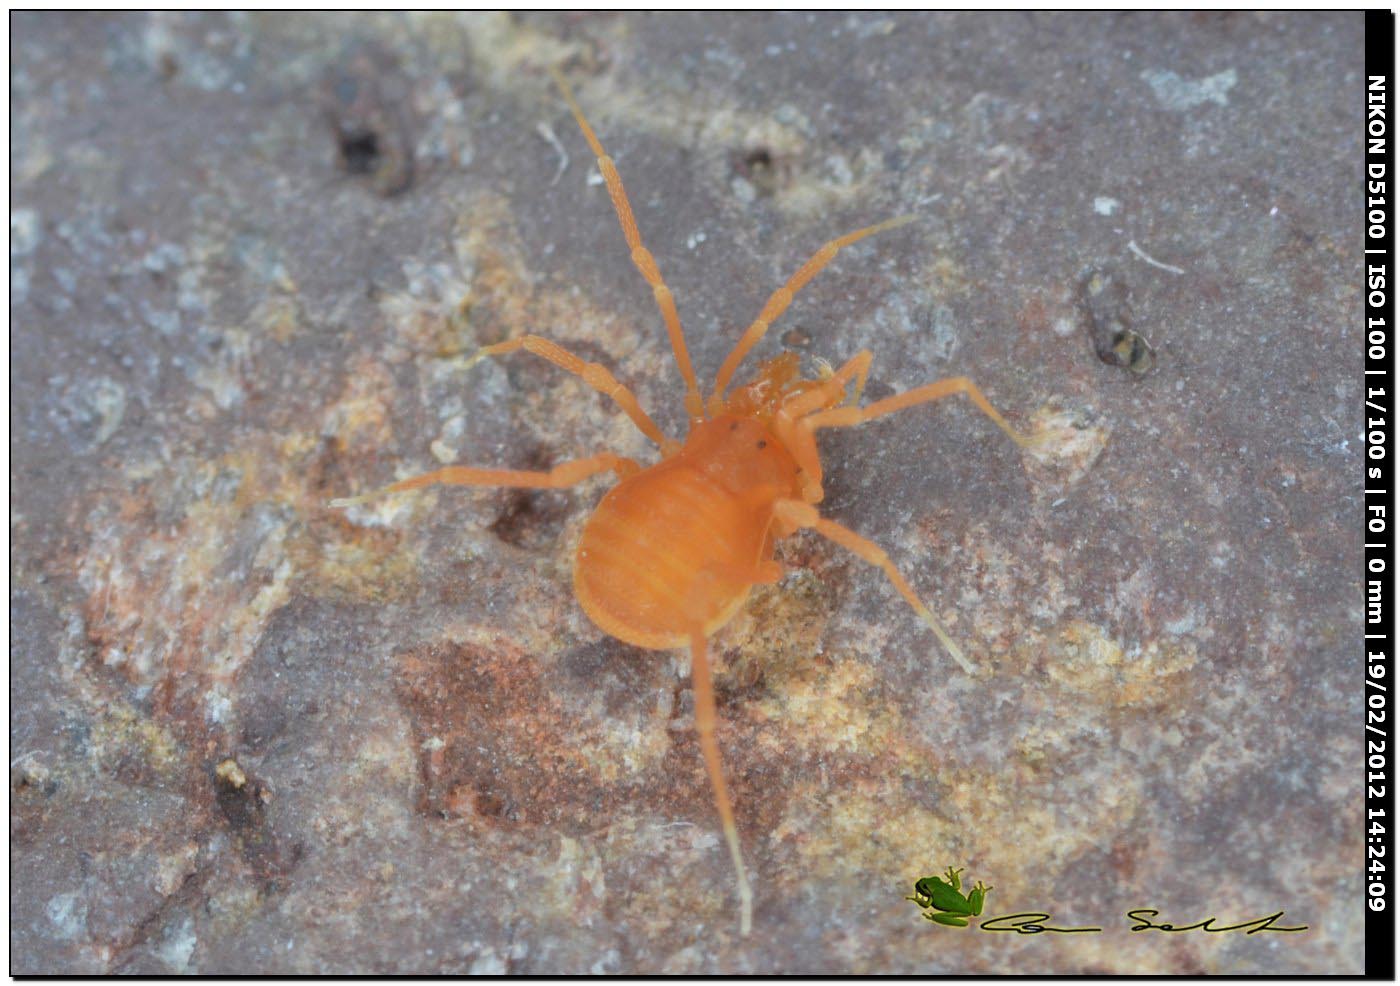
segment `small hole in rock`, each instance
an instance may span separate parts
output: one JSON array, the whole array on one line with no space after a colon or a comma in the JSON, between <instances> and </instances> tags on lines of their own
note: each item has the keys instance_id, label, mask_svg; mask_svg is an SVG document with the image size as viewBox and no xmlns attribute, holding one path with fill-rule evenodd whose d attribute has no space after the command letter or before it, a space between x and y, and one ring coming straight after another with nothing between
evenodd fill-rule
<instances>
[{"instance_id":1,"label":"small hole in rock","mask_svg":"<svg viewBox=\"0 0 1400 986\"><path fill-rule=\"evenodd\" d=\"M749 152L745 159L745 165L750 171L767 170L772 168L773 163L771 153L765 148L758 148Z\"/></svg>"},{"instance_id":2,"label":"small hole in rock","mask_svg":"<svg viewBox=\"0 0 1400 986\"><path fill-rule=\"evenodd\" d=\"M808 346L811 342L811 336L799 326L787 330L781 338L782 343L786 346L797 348L803 348Z\"/></svg>"},{"instance_id":3,"label":"small hole in rock","mask_svg":"<svg viewBox=\"0 0 1400 986\"><path fill-rule=\"evenodd\" d=\"M372 131L364 129L341 133L339 141L340 152L346 169L353 174L366 174L373 171L380 154L377 135Z\"/></svg>"},{"instance_id":4,"label":"small hole in rock","mask_svg":"<svg viewBox=\"0 0 1400 986\"><path fill-rule=\"evenodd\" d=\"M771 196L777 192L780 181L779 166L772 152L766 147L759 146L744 152L737 170L755 189L760 195Z\"/></svg>"}]
</instances>

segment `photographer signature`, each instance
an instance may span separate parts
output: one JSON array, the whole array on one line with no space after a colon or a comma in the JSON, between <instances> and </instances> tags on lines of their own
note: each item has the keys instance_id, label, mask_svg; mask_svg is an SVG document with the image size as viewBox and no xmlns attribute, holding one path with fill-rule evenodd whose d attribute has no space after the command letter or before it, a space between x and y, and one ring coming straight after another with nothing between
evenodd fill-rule
<instances>
[{"instance_id":1,"label":"photographer signature","mask_svg":"<svg viewBox=\"0 0 1400 986\"><path fill-rule=\"evenodd\" d=\"M986 895L993 889L978 882L970 892L963 894L960 870L950 867L941 877L924 877L914 883L914 895L906 898L919 905L927 920L951 927L967 927L971 920L981 916ZM1306 931L1308 926L1291 927L1274 924L1284 916L1282 910L1251 920L1231 925L1217 925L1215 917L1208 917L1193 924L1179 925L1154 920L1162 912L1152 908L1138 908L1126 912L1133 923L1128 929L1133 932L1154 931L1169 933L1196 931L1219 933L1243 931L1248 936L1262 931L1283 932ZM1099 927L1059 927L1046 924L1052 916L1047 912L1021 912L987 918L980 921L979 927L986 932L1011 932L1022 935L1049 933L1096 933L1104 931Z\"/></svg>"},{"instance_id":2,"label":"photographer signature","mask_svg":"<svg viewBox=\"0 0 1400 986\"><path fill-rule=\"evenodd\" d=\"M1156 931L1169 933L1195 931L1218 933L1244 931L1248 936L1262 931L1285 932L1299 932L1307 930L1307 926L1276 926L1275 922L1281 919L1284 912L1280 911L1252 920L1226 926L1218 926L1213 916L1189 925L1176 925L1166 922L1157 923L1151 920L1161 913L1148 907L1128 911L1126 916L1134 922L1128 930L1135 932ZM1024 935L1047 933L1083 933L1104 931L1099 927L1056 927L1045 923L1052 916L1045 912L1022 912L985 919L980 924L981 930L991 932L1012 932Z\"/></svg>"}]
</instances>

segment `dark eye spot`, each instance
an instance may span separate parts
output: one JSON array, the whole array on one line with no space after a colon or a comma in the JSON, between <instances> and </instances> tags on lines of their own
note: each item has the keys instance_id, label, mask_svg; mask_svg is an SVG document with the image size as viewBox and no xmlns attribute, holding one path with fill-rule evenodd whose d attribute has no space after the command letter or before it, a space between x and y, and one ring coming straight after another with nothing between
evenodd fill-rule
<instances>
[{"instance_id":1,"label":"dark eye spot","mask_svg":"<svg viewBox=\"0 0 1400 986\"><path fill-rule=\"evenodd\" d=\"M764 440L760 440L757 444L757 448L761 450L762 449L766 448L768 443Z\"/></svg>"},{"instance_id":2,"label":"dark eye spot","mask_svg":"<svg viewBox=\"0 0 1400 986\"><path fill-rule=\"evenodd\" d=\"M739 428L738 422L732 422L729 430L731 433Z\"/></svg>"}]
</instances>

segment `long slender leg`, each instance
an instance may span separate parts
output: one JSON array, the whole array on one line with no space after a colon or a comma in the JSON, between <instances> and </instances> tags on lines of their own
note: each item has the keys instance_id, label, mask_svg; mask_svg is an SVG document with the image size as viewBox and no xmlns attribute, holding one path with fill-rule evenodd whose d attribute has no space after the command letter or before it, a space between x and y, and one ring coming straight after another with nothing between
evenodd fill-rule
<instances>
[{"instance_id":1,"label":"long slender leg","mask_svg":"<svg viewBox=\"0 0 1400 986\"><path fill-rule=\"evenodd\" d=\"M811 503L820 502L823 496L821 485L822 469L813 431L802 420L813 412L837 403L853 377L857 383L851 398L857 399L865 384L872 358L870 351L862 350L825 381L787 400L774 416L773 428L793 456L801 471L799 480L806 500Z\"/></svg>"},{"instance_id":2,"label":"long slender leg","mask_svg":"<svg viewBox=\"0 0 1400 986\"><path fill-rule=\"evenodd\" d=\"M558 71L551 69L552 74L593 152L606 183L634 264L651 287L667 328L677 364L686 386L685 406L691 419L703 418L702 401L673 296L666 284L652 255L644 246L621 179L612 160L591 128L566 81Z\"/></svg>"},{"instance_id":3,"label":"long slender leg","mask_svg":"<svg viewBox=\"0 0 1400 986\"><path fill-rule=\"evenodd\" d=\"M777 516L793 526L811 528L870 563L880 567L893 585L928 626L953 658L968 675L975 675L975 669L933 615L917 596L883 550L876 544L836 522L822 517L812 504L794 500L778 501L775 510Z\"/></svg>"},{"instance_id":4,"label":"long slender leg","mask_svg":"<svg viewBox=\"0 0 1400 986\"><path fill-rule=\"evenodd\" d=\"M868 236L906 224L917 217L906 215L864 228L830 241L815 253L786 283L771 295L755 322L749 327L721 366L709 404L710 415L718 413L726 390L743 358L762 338L770 326L789 306L797 292L811 280L844 248Z\"/></svg>"},{"instance_id":5,"label":"long slender leg","mask_svg":"<svg viewBox=\"0 0 1400 986\"><path fill-rule=\"evenodd\" d=\"M328 505L334 509L356 505L385 494L417 489L437 484L488 487L538 488L543 489L568 487L600 472L613 471L620 479L637 472L641 467L633 460L608 453L601 453L590 457L564 462L546 471L530 471L485 469L460 466L450 466L411 477L363 495L332 500Z\"/></svg>"},{"instance_id":6,"label":"long slender leg","mask_svg":"<svg viewBox=\"0 0 1400 986\"><path fill-rule=\"evenodd\" d=\"M698 631L691 637L692 673L695 702L696 727L705 764L711 781L712 791L736 874L741 914L741 935L748 935L751 929L752 911L752 895L746 874L736 827L723 772L721 757L715 735L716 711L705 637Z\"/></svg>"},{"instance_id":7,"label":"long slender leg","mask_svg":"<svg viewBox=\"0 0 1400 986\"><path fill-rule=\"evenodd\" d=\"M927 402L931 402L953 394L965 393L976 406L1022 448L1035 445L1035 440L1016 431L992 405L978 387L968 377L957 377L934 382L875 402L864 407L843 407L814 412L804 419L805 424L814 429L828 427L848 427Z\"/></svg>"},{"instance_id":8,"label":"long slender leg","mask_svg":"<svg viewBox=\"0 0 1400 986\"><path fill-rule=\"evenodd\" d=\"M873 357L869 350L862 350L844 364L829 377L810 389L803 391L786 401L778 413L794 420L805 417L816 411L840 402L850 382L854 378L856 385L847 403L854 403L863 391Z\"/></svg>"},{"instance_id":9,"label":"long slender leg","mask_svg":"<svg viewBox=\"0 0 1400 986\"><path fill-rule=\"evenodd\" d=\"M581 379L591 387L613 399L644 434L669 454L679 446L675 441L666 437L642 408L631 390L619 382L607 368L600 364L587 362L550 340L534 334L526 335L484 347L463 363L463 369L469 368L485 357L501 355L521 349L539 356Z\"/></svg>"}]
</instances>

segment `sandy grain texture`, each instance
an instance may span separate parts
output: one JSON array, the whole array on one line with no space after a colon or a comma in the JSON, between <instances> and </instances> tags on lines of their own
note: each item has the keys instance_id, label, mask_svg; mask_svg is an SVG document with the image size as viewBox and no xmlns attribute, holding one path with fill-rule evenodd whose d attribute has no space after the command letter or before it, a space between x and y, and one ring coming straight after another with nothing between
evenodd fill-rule
<instances>
[{"instance_id":1,"label":"sandy grain texture","mask_svg":"<svg viewBox=\"0 0 1400 986\"><path fill-rule=\"evenodd\" d=\"M1298 973L1360 970L1359 509L1358 199L1360 15L357 16L15 15L12 53L11 958L18 973L303 972L1021 972ZM683 425L677 377L648 291L632 269L592 161L544 69L563 67L622 171L647 240L678 297L697 365L710 374L773 288L829 236L910 211L921 221L853 247L803 293L760 351L837 361L872 348L871 399L946 375L970 374L1017 425L1052 437L1038 454L1023 454L960 400L824 437L829 513L885 546L986 674L961 675L876 572L821 540L800 535L780 550L791 571L718 637L720 732L756 893L755 934L739 940L730 877L693 731L684 659L623 647L588 624L569 594L570 549L602 481L565 493L434 491L334 513L324 503L448 461L536 468L597 450L650 454L628 421L577 381L523 355L460 372L461 355L528 330L610 365L672 434ZM987 913L1042 909L1103 935L1019 937L932 926L904 898L914 880L954 865L993 886ZM1139 906L1179 921L1285 914L1311 926L1303 935L1130 934L1124 912Z\"/></svg>"}]
</instances>

